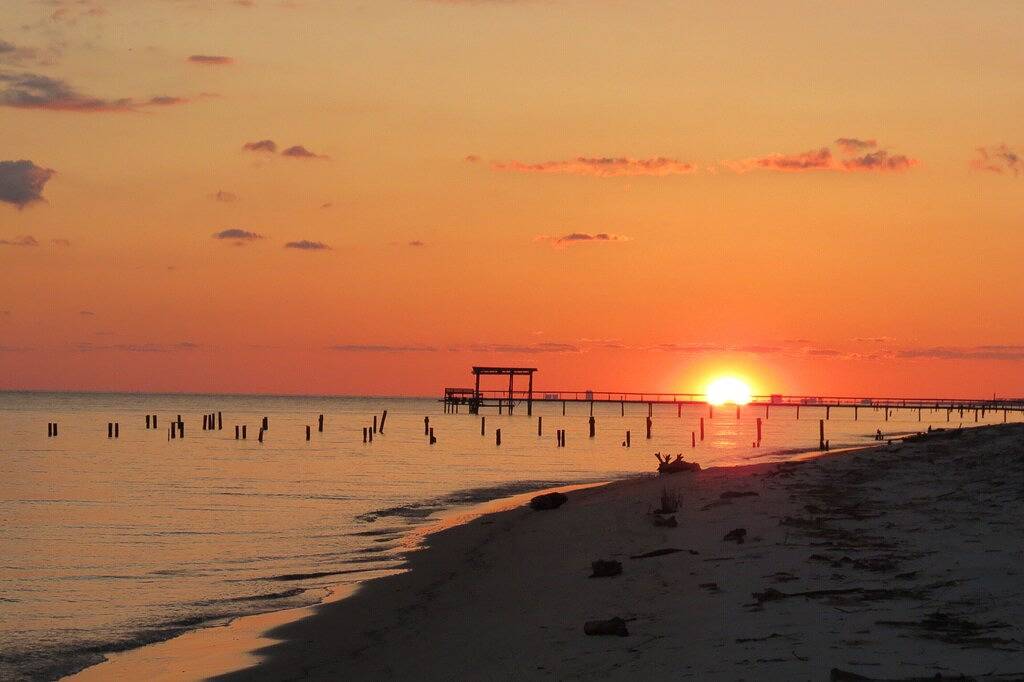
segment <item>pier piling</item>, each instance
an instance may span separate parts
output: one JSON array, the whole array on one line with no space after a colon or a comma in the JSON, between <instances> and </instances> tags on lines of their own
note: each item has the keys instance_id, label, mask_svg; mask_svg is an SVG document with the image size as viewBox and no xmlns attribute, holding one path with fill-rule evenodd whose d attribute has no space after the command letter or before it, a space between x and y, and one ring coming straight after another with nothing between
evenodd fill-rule
<instances>
[{"instance_id":1,"label":"pier piling","mask_svg":"<svg viewBox=\"0 0 1024 682\"><path fill-rule=\"evenodd\" d=\"M537 434L538 436L542 436L543 432L542 423L542 416L538 416L537 425Z\"/></svg>"},{"instance_id":2,"label":"pier piling","mask_svg":"<svg viewBox=\"0 0 1024 682\"><path fill-rule=\"evenodd\" d=\"M705 438L705 432L704 419L702 416L699 421L699 427L700 439L702 442Z\"/></svg>"},{"instance_id":3,"label":"pier piling","mask_svg":"<svg viewBox=\"0 0 1024 682\"><path fill-rule=\"evenodd\" d=\"M496 446L500 446L501 444L501 430L502 429L498 428L495 431L495 440Z\"/></svg>"},{"instance_id":4,"label":"pier piling","mask_svg":"<svg viewBox=\"0 0 1024 682\"><path fill-rule=\"evenodd\" d=\"M311 426L307 425L306 424L305 430L306 438L305 438L307 442L311 440Z\"/></svg>"},{"instance_id":5,"label":"pier piling","mask_svg":"<svg viewBox=\"0 0 1024 682\"><path fill-rule=\"evenodd\" d=\"M649 415L646 419L646 438L651 440L652 434L652 419Z\"/></svg>"},{"instance_id":6,"label":"pier piling","mask_svg":"<svg viewBox=\"0 0 1024 682\"><path fill-rule=\"evenodd\" d=\"M318 418L318 432L322 433L323 432L324 424L324 415L320 414Z\"/></svg>"},{"instance_id":7,"label":"pier piling","mask_svg":"<svg viewBox=\"0 0 1024 682\"><path fill-rule=\"evenodd\" d=\"M589 437L594 438L596 434L596 423L595 419L592 415L589 419Z\"/></svg>"},{"instance_id":8,"label":"pier piling","mask_svg":"<svg viewBox=\"0 0 1024 682\"><path fill-rule=\"evenodd\" d=\"M379 432L382 434L384 433L384 428L388 412L387 409L383 410L380 422Z\"/></svg>"},{"instance_id":9,"label":"pier piling","mask_svg":"<svg viewBox=\"0 0 1024 682\"><path fill-rule=\"evenodd\" d=\"M631 447L631 434L630 430L626 430L625 435L625 445L627 448Z\"/></svg>"},{"instance_id":10,"label":"pier piling","mask_svg":"<svg viewBox=\"0 0 1024 682\"><path fill-rule=\"evenodd\" d=\"M485 429L486 417L482 416L480 418L480 435L483 436L485 435Z\"/></svg>"}]
</instances>

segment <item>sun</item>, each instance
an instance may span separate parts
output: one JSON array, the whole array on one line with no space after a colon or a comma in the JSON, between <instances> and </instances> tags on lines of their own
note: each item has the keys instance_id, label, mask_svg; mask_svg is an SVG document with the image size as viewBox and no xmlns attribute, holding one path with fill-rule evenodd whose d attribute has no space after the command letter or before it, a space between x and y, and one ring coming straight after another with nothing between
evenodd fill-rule
<instances>
[{"instance_id":1,"label":"sun","mask_svg":"<svg viewBox=\"0 0 1024 682\"><path fill-rule=\"evenodd\" d=\"M706 388L706 399L709 404L716 405L731 404L744 405L752 401L752 393L748 384L737 377L729 376L715 379Z\"/></svg>"}]
</instances>

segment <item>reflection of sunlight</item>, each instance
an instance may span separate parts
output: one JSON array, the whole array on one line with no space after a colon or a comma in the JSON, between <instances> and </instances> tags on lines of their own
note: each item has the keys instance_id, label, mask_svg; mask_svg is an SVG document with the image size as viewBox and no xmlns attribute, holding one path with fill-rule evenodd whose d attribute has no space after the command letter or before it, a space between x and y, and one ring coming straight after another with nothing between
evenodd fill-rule
<instances>
[{"instance_id":1,"label":"reflection of sunlight","mask_svg":"<svg viewBox=\"0 0 1024 682\"><path fill-rule=\"evenodd\" d=\"M713 405L731 404L742 405L749 403L752 397L751 390L747 383L735 377L721 377L711 382L706 389L706 401Z\"/></svg>"}]
</instances>

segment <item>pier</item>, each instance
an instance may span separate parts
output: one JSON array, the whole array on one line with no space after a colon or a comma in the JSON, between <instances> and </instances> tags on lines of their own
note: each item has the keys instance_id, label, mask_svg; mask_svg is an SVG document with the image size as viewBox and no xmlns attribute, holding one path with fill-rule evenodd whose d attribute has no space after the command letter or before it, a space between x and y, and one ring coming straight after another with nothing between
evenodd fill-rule
<instances>
[{"instance_id":1,"label":"pier","mask_svg":"<svg viewBox=\"0 0 1024 682\"><path fill-rule=\"evenodd\" d=\"M513 414L516 407L525 403L530 417L534 402L561 403L564 411L568 403L618 403L624 415L626 405L647 405L649 416L654 405L676 405L680 412L685 406L706 406L713 417L715 408L723 406L709 404L704 394L684 393L577 390L554 390L534 391L533 375L538 369L525 367L472 367L476 385L471 388L447 387L441 399L447 412L457 413L463 405L471 415L486 409L497 409L498 413ZM738 418L743 410L756 410L766 419L773 409L794 409L798 419L801 408L824 408L828 420L833 409L852 409L855 420L863 409L884 410L887 420L891 412L899 410L935 411L945 410L949 419L955 411L961 419L966 414L976 420L989 412L1024 412L1024 398L995 398L990 399L962 398L827 396L770 394L751 397L751 402L740 405L729 404L728 410L735 410ZM480 377L491 375L509 376L508 389L480 389ZM514 376L529 376L527 389L515 389Z\"/></svg>"}]
</instances>

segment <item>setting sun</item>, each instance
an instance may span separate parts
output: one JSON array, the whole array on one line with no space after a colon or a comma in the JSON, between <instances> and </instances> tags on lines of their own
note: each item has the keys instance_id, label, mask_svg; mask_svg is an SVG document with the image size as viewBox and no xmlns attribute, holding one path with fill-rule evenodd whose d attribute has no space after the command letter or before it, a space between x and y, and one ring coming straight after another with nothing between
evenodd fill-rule
<instances>
[{"instance_id":1,"label":"setting sun","mask_svg":"<svg viewBox=\"0 0 1024 682\"><path fill-rule=\"evenodd\" d=\"M731 404L744 405L751 401L752 393L748 384L736 377L721 377L711 382L706 389L706 398L708 403L714 405Z\"/></svg>"}]
</instances>

